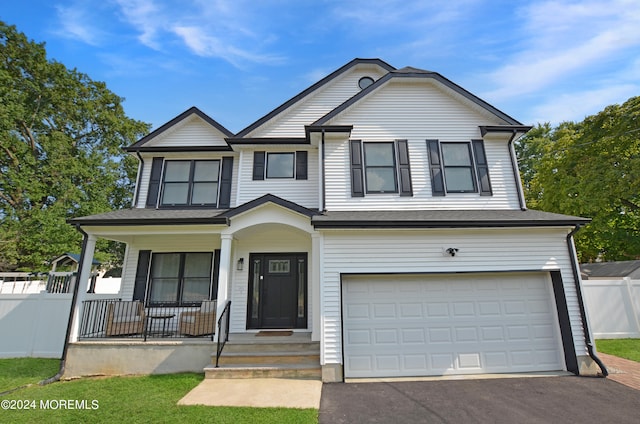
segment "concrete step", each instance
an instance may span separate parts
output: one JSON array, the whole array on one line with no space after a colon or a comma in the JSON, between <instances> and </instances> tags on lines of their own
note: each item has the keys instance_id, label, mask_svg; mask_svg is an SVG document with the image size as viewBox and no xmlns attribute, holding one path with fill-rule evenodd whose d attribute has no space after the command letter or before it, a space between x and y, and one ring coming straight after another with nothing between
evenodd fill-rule
<instances>
[{"instance_id":1,"label":"concrete step","mask_svg":"<svg viewBox=\"0 0 640 424\"><path fill-rule=\"evenodd\" d=\"M265 342L263 341L252 343L242 340L244 341L228 341L225 345L223 353L240 353L263 352L291 352L310 353L319 352L320 348L319 342Z\"/></svg>"},{"instance_id":2,"label":"concrete step","mask_svg":"<svg viewBox=\"0 0 640 424\"><path fill-rule=\"evenodd\" d=\"M212 379L219 379L268 378L316 379L321 379L321 369L319 364L314 365L306 364L263 364L259 365L245 365L241 366L235 365L222 365L217 368L213 364L204 368L205 378Z\"/></svg>"},{"instance_id":3,"label":"concrete step","mask_svg":"<svg viewBox=\"0 0 640 424\"><path fill-rule=\"evenodd\" d=\"M247 364L251 365L268 364L311 364L315 365L319 364L320 357L318 349L312 352L288 351L266 351L244 352L227 352L226 347L220 358L219 364L224 365L240 365ZM213 356L212 363L215 363L215 356Z\"/></svg>"}]
</instances>

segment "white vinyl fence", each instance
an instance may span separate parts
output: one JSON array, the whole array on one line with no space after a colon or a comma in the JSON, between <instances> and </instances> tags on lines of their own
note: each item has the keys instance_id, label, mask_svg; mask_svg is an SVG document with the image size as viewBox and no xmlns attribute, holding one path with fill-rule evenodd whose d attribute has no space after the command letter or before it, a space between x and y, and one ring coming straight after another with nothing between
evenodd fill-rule
<instances>
[{"instance_id":1,"label":"white vinyl fence","mask_svg":"<svg viewBox=\"0 0 640 424\"><path fill-rule=\"evenodd\" d=\"M0 357L6 358L15 357L37 357L60 358L62 353L69 316L72 297L72 293L59 293L55 294L43 292L31 294L0 294L0 335L2 335L0 345ZM113 298L114 294L87 294L87 300Z\"/></svg>"},{"instance_id":2,"label":"white vinyl fence","mask_svg":"<svg viewBox=\"0 0 640 424\"><path fill-rule=\"evenodd\" d=\"M626 278L622 280L583 280L583 292L592 333L595 339L630 338L640 338L640 280L633 280Z\"/></svg>"}]
</instances>

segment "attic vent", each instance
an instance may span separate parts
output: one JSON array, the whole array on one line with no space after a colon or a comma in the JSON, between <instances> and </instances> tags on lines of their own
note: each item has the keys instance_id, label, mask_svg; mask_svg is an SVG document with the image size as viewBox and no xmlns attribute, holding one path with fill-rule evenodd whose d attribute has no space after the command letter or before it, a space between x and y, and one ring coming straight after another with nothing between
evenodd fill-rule
<instances>
[{"instance_id":1,"label":"attic vent","mask_svg":"<svg viewBox=\"0 0 640 424\"><path fill-rule=\"evenodd\" d=\"M358 82L358 87L359 85L360 89L364 89L368 87L374 83L374 79L368 76L363 76L365 77L360 78Z\"/></svg>"}]
</instances>

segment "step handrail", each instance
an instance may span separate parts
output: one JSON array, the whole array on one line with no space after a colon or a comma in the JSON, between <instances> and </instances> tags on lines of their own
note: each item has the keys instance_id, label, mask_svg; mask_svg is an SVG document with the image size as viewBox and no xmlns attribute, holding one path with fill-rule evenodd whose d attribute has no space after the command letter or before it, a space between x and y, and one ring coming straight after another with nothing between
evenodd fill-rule
<instances>
[{"instance_id":1,"label":"step handrail","mask_svg":"<svg viewBox=\"0 0 640 424\"><path fill-rule=\"evenodd\" d=\"M229 337L229 330L230 318L229 320L231 300L228 300L218 321L218 337L216 355L216 361L215 366L217 369L219 365L219 359L226 343Z\"/></svg>"}]
</instances>

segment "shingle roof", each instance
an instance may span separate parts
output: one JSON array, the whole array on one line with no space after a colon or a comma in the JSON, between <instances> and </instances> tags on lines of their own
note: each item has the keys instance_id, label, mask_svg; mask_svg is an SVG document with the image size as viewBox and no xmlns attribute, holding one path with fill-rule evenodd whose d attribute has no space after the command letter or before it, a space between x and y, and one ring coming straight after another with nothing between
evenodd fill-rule
<instances>
[{"instance_id":1,"label":"shingle roof","mask_svg":"<svg viewBox=\"0 0 640 424\"><path fill-rule=\"evenodd\" d=\"M632 260L628 261L605 262L597 263L588 263L580 265L581 270L589 277L625 277L640 278L640 260Z\"/></svg>"},{"instance_id":2,"label":"shingle roof","mask_svg":"<svg viewBox=\"0 0 640 424\"><path fill-rule=\"evenodd\" d=\"M590 219L531 210L416 210L414 211L350 211L328 212L313 217L312 222L316 228L373 228L377 227L438 228L504 227L557 226L572 226L589 223Z\"/></svg>"}]
</instances>

